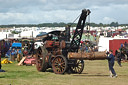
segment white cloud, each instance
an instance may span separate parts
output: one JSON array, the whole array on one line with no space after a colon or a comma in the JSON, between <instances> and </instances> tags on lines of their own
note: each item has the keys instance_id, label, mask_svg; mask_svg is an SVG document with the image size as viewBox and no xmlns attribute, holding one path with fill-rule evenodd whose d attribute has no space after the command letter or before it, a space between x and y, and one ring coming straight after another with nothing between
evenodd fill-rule
<instances>
[{"instance_id":1,"label":"white cloud","mask_svg":"<svg viewBox=\"0 0 128 85\"><path fill-rule=\"evenodd\" d=\"M100 23L109 23L112 21L116 21L120 23L127 23L127 21L128 15L127 17L128 12L127 7L128 9L128 0L85 0L46 0L10 0L0 0L0 15L1 19L0 20L0 24L27 24L31 23L36 24L44 22L71 22L80 14L82 9L87 8L91 10L91 22Z\"/></svg>"},{"instance_id":2,"label":"white cloud","mask_svg":"<svg viewBox=\"0 0 128 85\"><path fill-rule=\"evenodd\" d=\"M108 23L108 24L112 22L116 22L118 21L113 18L108 17L104 17L103 20L104 23Z\"/></svg>"},{"instance_id":3,"label":"white cloud","mask_svg":"<svg viewBox=\"0 0 128 85\"><path fill-rule=\"evenodd\" d=\"M27 24L31 23L32 24L36 24L50 22L73 22L73 20L81 13L77 11L69 11L63 10L63 13L62 10L58 10L56 11L42 11L41 13L41 10L39 14L38 12L36 13L31 14L29 13L0 13L1 18L2 17L0 21L1 24L5 24L4 20L5 21L7 22L5 23L14 24Z\"/></svg>"},{"instance_id":4,"label":"white cloud","mask_svg":"<svg viewBox=\"0 0 128 85\"><path fill-rule=\"evenodd\" d=\"M127 17L128 12L127 7L128 9L128 4L117 4L119 5L113 4L114 5L110 4L109 6L101 6L103 7L99 6L93 6L90 8L92 11L91 15L91 19L92 23L93 21L97 23L104 23L108 24L114 21L116 22L123 23L127 23L128 15Z\"/></svg>"}]
</instances>

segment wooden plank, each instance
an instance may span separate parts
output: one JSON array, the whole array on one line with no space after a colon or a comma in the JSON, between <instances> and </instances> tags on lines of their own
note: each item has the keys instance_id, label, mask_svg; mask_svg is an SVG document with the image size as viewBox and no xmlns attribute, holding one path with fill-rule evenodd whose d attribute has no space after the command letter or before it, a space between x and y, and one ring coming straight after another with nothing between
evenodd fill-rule
<instances>
[{"instance_id":1,"label":"wooden plank","mask_svg":"<svg viewBox=\"0 0 128 85\"><path fill-rule=\"evenodd\" d=\"M26 58L27 57L23 57L19 63L18 64L19 66L23 64L23 63Z\"/></svg>"}]
</instances>

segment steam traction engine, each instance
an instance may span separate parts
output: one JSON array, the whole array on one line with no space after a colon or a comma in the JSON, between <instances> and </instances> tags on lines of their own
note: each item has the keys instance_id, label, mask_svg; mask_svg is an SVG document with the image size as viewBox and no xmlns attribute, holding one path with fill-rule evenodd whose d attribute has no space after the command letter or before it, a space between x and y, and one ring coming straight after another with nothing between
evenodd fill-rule
<instances>
[{"instance_id":1,"label":"steam traction engine","mask_svg":"<svg viewBox=\"0 0 128 85\"><path fill-rule=\"evenodd\" d=\"M79 48L82 35L85 23L85 21L87 17L90 13L90 10L83 9L81 14L74 34L72 39L70 42L70 28L71 27L67 26L64 32L55 31L53 32L44 39L44 46L40 46L37 50L36 57L36 66L38 71L46 72L46 69L53 67L52 68L54 72L54 73L59 74L64 74L65 72L70 70L70 72L75 73L79 73L79 74L83 71L84 67L84 61L82 60L91 59L101 59L104 54L105 53L102 53L96 58L94 54L97 54L95 53L78 53L78 50Z\"/></svg>"}]
</instances>

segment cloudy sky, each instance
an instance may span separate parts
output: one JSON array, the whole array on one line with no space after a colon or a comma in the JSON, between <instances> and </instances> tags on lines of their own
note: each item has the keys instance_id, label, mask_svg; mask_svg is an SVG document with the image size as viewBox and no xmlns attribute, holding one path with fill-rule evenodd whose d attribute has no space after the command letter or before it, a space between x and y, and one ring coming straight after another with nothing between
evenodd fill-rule
<instances>
[{"instance_id":1,"label":"cloudy sky","mask_svg":"<svg viewBox=\"0 0 128 85\"><path fill-rule=\"evenodd\" d=\"M0 25L13 24L35 24L44 23L63 22L67 23L69 22L73 22L76 18L81 12L82 9L86 8L91 10L90 18L90 22L108 24L112 22L118 22L122 24L128 24L128 0L0 0Z\"/></svg>"}]
</instances>

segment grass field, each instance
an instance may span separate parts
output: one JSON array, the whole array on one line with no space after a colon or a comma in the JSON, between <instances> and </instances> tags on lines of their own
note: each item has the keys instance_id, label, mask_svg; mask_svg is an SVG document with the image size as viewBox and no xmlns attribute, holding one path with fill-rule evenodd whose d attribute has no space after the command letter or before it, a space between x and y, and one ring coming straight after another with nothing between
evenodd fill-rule
<instances>
[{"instance_id":1,"label":"grass field","mask_svg":"<svg viewBox=\"0 0 128 85\"><path fill-rule=\"evenodd\" d=\"M15 62L12 64L2 64L2 69L6 71L7 72L1 72L0 75L0 85L128 85L128 63L122 63L123 67L119 67L116 61L114 67L116 72L118 76L117 78L110 78L109 75L108 64L107 60L103 60L87 61L89 60L85 61L85 67L83 72L81 73L83 74L67 74L67 73L63 75L59 75L52 73L50 68L47 72L39 72L37 71L35 66L17 66L17 63Z\"/></svg>"}]
</instances>

